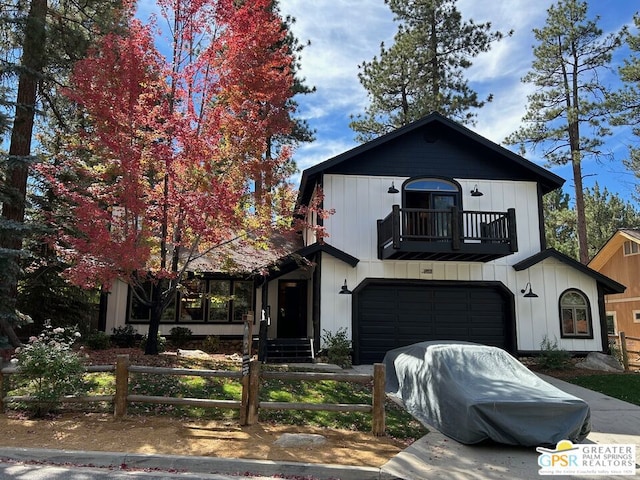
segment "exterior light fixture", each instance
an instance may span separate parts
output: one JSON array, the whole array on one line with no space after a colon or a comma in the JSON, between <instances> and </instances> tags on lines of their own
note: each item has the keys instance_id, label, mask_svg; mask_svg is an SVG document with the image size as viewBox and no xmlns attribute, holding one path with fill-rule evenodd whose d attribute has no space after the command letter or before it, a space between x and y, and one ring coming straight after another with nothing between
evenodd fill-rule
<instances>
[{"instance_id":1,"label":"exterior light fixture","mask_svg":"<svg viewBox=\"0 0 640 480\"><path fill-rule=\"evenodd\" d=\"M393 181L391 185L389 188L387 193L391 194L395 194L400 192L399 191L395 186Z\"/></svg>"},{"instance_id":2,"label":"exterior light fixture","mask_svg":"<svg viewBox=\"0 0 640 480\"><path fill-rule=\"evenodd\" d=\"M478 197L483 196L483 192L479 191L477 184L474 186L474 190L473 188L470 193L472 197Z\"/></svg>"},{"instance_id":3,"label":"exterior light fixture","mask_svg":"<svg viewBox=\"0 0 640 480\"><path fill-rule=\"evenodd\" d=\"M342 294L352 294L352 291L348 289L347 282L346 278L339 292L337 293Z\"/></svg>"},{"instance_id":4,"label":"exterior light fixture","mask_svg":"<svg viewBox=\"0 0 640 480\"><path fill-rule=\"evenodd\" d=\"M521 293L524 293L523 297L528 298L538 298L538 295L533 292L532 289L530 282L528 282L525 287L525 288L521 290Z\"/></svg>"}]
</instances>

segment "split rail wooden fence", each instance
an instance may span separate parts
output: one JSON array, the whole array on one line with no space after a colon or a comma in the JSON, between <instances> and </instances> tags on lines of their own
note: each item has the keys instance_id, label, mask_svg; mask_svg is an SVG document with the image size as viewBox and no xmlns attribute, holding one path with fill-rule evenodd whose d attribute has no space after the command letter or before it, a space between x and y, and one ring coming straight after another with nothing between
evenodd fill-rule
<instances>
[{"instance_id":1,"label":"split rail wooden fence","mask_svg":"<svg viewBox=\"0 0 640 480\"><path fill-rule=\"evenodd\" d=\"M620 332L619 335L609 335L609 340L615 343L616 347L620 349L622 361L625 371L629 371L632 368L640 368L640 338L636 337L626 336L624 332Z\"/></svg>"},{"instance_id":2,"label":"split rail wooden fence","mask_svg":"<svg viewBox=\"0 0 640 480\"><path fill-rule=\"evenodd\" d=\"M385 391L385 368L383 364L375 364L373 374L302 372L291 372L262 370L260 362L254 360L249 363L248 371L236 371L155 367L130 365L129 355L118 355L116 365L86 366L86 372L113 372L115 376L115 395L69 396L62 398L61 403L113 402L115 417L120 418L126 416L128 404L135 402L161 404L183 405L210 408L239 409L240 425L252 425L258 423L259 410L307 410L345 412L363 412L372 414L372 434L383 435L385 430ZM325 381L348 382L366 384L372 382L372 404L351 404L272 402L259 400L261 379L272 379L306 381ZM241 400L228 400L139 395L129 393L129 373L226 378L237 379L242 385ZM8 404L18 402L32 402L38 400L28 396L6 396L10 375L20 375L19 367L8 367L0 370L0 412L3 412Z\"/></svg>"}]
</instances>

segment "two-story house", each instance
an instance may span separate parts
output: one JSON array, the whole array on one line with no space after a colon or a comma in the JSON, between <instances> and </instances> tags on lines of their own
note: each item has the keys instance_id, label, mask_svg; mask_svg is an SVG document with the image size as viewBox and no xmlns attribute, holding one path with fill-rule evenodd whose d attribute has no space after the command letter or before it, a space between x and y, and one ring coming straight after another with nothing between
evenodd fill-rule
<instances>
[{"instance_id":1,"label":"two-story house","mask_svg":"<svg viewBox=\"0 0 640 480\"><path fill-rule=\"evenodd\" d=\"M627 286L627 291L605 296L608 333L613 335L623 332L628 336L640 338L640 229L627 229L619 229L612 236L589 262L589 267Z\"/></svg>"},{"instance_id":2,"label":"two-story house","mask_svg":"<svg viewBox=\"0 0 640 480\"><path fill-rule=\"evenodd\" d=\"M292 256L283 258L267 277L254 278L255 296L241 288L236 298L233 288L248 286L248 279L214 275L193 288L192 305L196 306L197 322L176 314L161 326L164 334L177 323L195 329L197 334L230 335L241 333L239 314L233 303L242 296L242 309L256 311L256 322L262 318L269 338L308 338L318 349L324 333L345 329L352 340L355 363L379 362L387 350L425 340L465 340L503 347L511 352L522 354L538 351L545 337L571 353L608 350L604 295L624 292L623 285L545 246L541 196L562 186L565 180L443 116L435 113L303 171L297 203L307 205L323 194L322 208L336 211L325 220L309 212L308 224L322 223L329 236L323 240L316 239L312 229L302 232L302 244ZM108 326L131 322L131 297L122 285L107 315ZM212 288L231 292L223 306L206 299ZM137 324L144 331L144 321Z\"/></svg>"},{"instance_id":3,"label":"two-story house","mask_svg":"<svg viewBox=\"0 0 640 480\"><path fill-rule=\"evenodd\" d=\"M436 113L303 171L298 202L307 205L320 190L324 196L323 208L336 210L323 224L329 237L320 245L311 234L304 237L305 253L313 262L313 269L298 269L269 280L266 304L271 306L270 337L309 336L318 344L324 330L334 332L345 327L353 341L355 363L379 362L387 350L423 340L464 340L498 346L519 354L538 351L545 337L571 353L608 350L603 294L624 292L623 285L554 250L545 249L541 196L562 186L565 180Z\"/></svg>"}]
</instances>

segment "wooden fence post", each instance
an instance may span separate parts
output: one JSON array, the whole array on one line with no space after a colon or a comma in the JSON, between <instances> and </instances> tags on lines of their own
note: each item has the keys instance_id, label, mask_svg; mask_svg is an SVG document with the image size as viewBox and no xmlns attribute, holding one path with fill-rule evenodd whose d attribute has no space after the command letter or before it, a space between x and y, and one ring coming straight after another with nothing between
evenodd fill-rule
<instances>
[{"instance_id":1,"label":"wooden fence post","mask_svg":"<svg viewBox=\"0 0 640 480\"><path fill-rule=\"evenodd\" d=\"M374 366L372 411L372 434L378 436L384 435L386 427L385 422L385 364L376 363Z\"/></svg>"},{"instance_id":2,"label":"wooden fence post","mask_svg":"<svg viewBox=\"0 0 640 480\"><path fill-rule=\"evenodd\" d=\"M1 370L1 359L0 361L0 414L4 413L5 411L4 400L5 392L5 388L4 375Z\"/></svg>"},{"instance_id":3,"label":"wooden fence post","mask_svg":"<svg viewBox=\"0 0 640 480\"><path fill-rule=\"evenodd\" d=\"M114 414L116 418L121 418L125 416L127 412L128 382L129 384L129 366L130 362L128 353L125 355L117 355L116 368L115 372L116 376L116 391L114 401Z\"/></svg>"},{"instance_id":4,"label":"wooden fence post","mask_svg":"<svg viewBox=\"0 0 640 480\"><path fill-rule=\"evenodd\" d=\"M250 392L249 377L251 360L252 346L252 318L246 317L244 322L243 343L242 374L241 380L242 388L241 400L240 419L240 425L243 426L248 425L248 414L250 398Z\"/></svg>"},{"instance_id":5,"label":"wooden fence post","mask_svg":"<svg viewBox=\"0 0 640 480\"><path fill-rule=\"evenodd\" d=\"M252 360L250 364L249 377L249 383L247 405L246 425L252 425L258 423L259 390L260 382L260 374L261 366L260 362L256 360Z\"/></svg>"},{"instance_id":6,"label":"wooden fence post","mask_svg":"<svg viewBox=\"0 0 640 480\"><path fill-rule=\"evenodd\" d=\"M624 368L625 371L629 371L629 363L627 347L626 342L626 337L624 332L620 332L619 335L620 342L621 348L622 360Z\"/></svg>"}]
</instances>

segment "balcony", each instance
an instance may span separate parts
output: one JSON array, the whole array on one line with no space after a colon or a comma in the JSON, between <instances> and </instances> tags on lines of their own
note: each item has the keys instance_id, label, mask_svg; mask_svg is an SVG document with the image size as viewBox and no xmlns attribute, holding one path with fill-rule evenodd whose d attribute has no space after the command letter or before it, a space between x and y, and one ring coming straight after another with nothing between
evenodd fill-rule
<instances>
[{"instance_id":1,"label":"balcony","mask_svg":"<svg viewBox=\"0 0 640 480\"><path fill-rule=\"evenodd\" d=\"M461 211L454 207L449 210L442 210L407 208L401 208L397 205L393 205L391 213L384 219L377 221L378 245L378 258L383 259L486 262L512 254L518 250L516 232L515 209L510 209L506 212Z\"/></svg>"}]
</instances>

